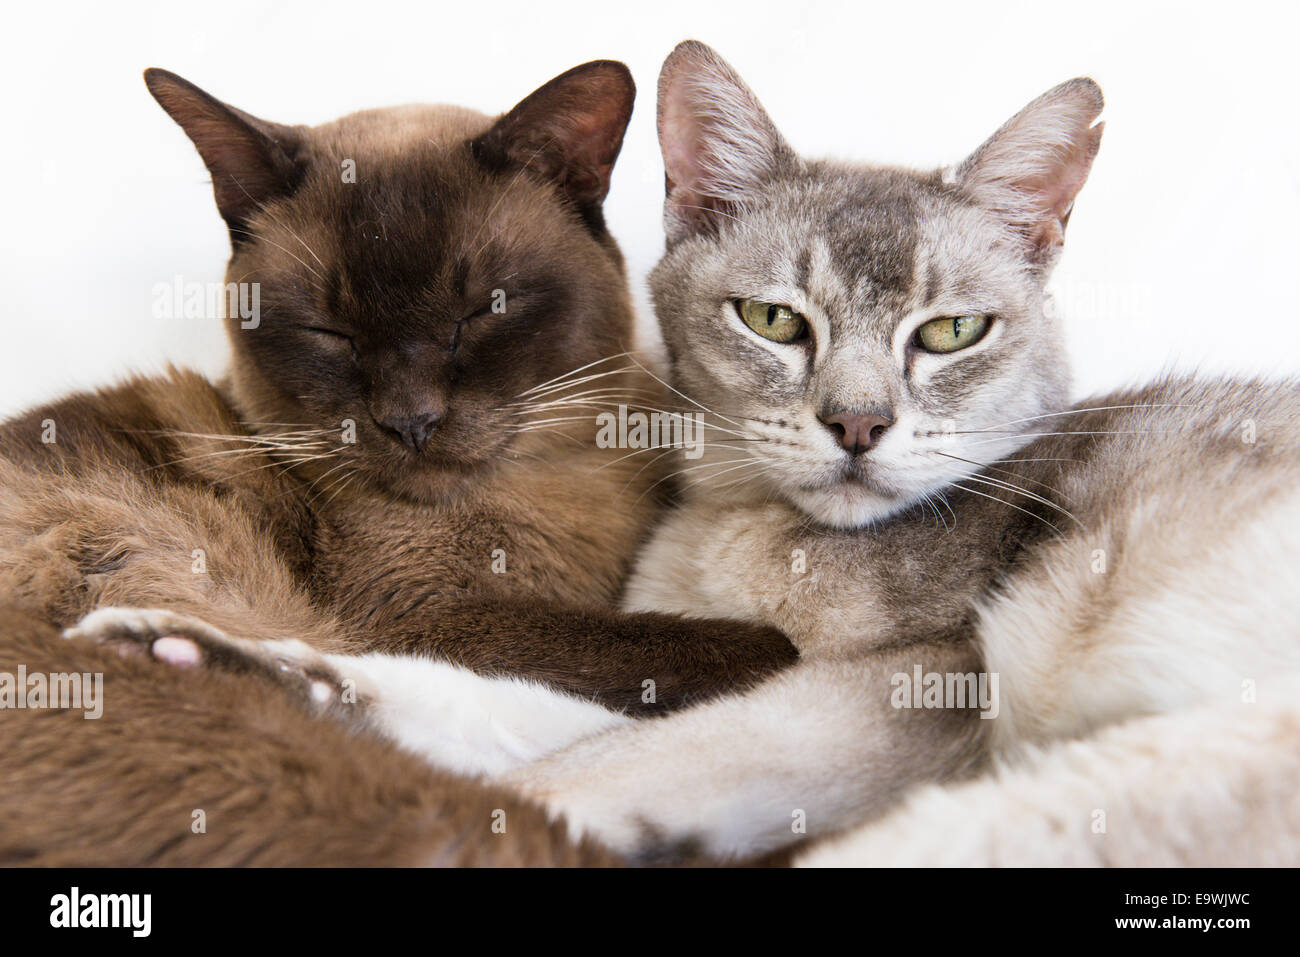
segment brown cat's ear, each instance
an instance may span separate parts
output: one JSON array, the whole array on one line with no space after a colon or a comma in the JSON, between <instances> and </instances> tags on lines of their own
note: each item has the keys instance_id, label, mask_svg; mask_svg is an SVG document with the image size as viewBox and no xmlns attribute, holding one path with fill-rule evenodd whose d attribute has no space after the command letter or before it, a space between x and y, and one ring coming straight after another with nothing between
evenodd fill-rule
<instances>
[{"instance_id":1,"label":"brown cat's ear","mask_svg":"<svg viewBox=\"0 0 1300 957\"><path fill-rule=\"evenodd\" d=\"M218 210L231 229L232 239L236 244L243 240L243 228L251 214L267 200L291 193L301 178L302 166L295 158L301 145L299 130L261 120L222 102L177 75L152 67L144 72L144 78L148 89L165 111L179 124L195 145L211 175Z\"/></svg>"},{"instance_id":2,"label":"brown cat's ear","mask_svg":"<svg viewBox=\"0 0 1300 957\"><path fill-rule=\"evenodd\" d=\"M665 223L669 244L692 233L712 230L748 195L777 174L799 163L752 91L737 74L711 47L697 41L684 41L673 50L661 69L658 96L658 131L665 165L666 187Z\"/></svg>"},{"instance_id":3,"label":"brown cat's ear","mask_svg":"<svg viewBox=\"0 0 1300 957\"><path fill-rule=\"evenodd\" d=\"M1104 123L1095 123L1105 104L1099 86L1089 78L1077 78L1061 84L1036 99L1006 123L952 173L953 178L1008 224L1022 241L1031 262L1049 265L1063 241L1064 232L1076 195L1083 186L1100 145Z\"/></svg>"},{"instance_id":4,"label":"brown cat's ear","mask_svg":"<svg viewBox=\"0 0 1300 957\"><path fill-rule=\"evenodd\" d=\"M524 169L555 184L574 204L594 228L603 229L600 207L609 189L612 169L619 154L635 99L635 85L628 67L617 61L599 60L580 65L556 77L520 102L470 145L477 159L493 170Z\"/></svg>"}]
</instances>

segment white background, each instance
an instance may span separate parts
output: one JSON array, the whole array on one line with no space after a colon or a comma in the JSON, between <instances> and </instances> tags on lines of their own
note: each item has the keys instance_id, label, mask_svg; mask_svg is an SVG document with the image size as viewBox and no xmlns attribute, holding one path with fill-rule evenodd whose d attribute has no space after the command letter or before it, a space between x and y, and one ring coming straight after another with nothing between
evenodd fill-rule
<instances>
[{"instance_id":1,"label":"white background","mask_svg":"<svg viewBox=\"0 0 1300 957\"><path fill-rule=\"evenodd\" d=\"M73 387L110 382L129 370L157 371L168 360L218 373L225 363L225 340L217 322L152 319L152 290L157 282L219 280L229 246L197 153L146 93L139 71L150 65L167 67L241 108L281 123L317 123L358 108L441 100L499 113L552 76L589 58L621 58L633 68L641 93L607 208L611 227L623 245L644 310L644 275L660 252L661 167L653 130L655 80L662 59L677 41L692 36L715 45L749 81L794 146L805 154L927 166L956 161L1034 95L1070 76L1090 73L1105 89L1107 130L1092 178L1078 201L1056 283L1082 394L1148 377L1169 367L1295 375L1300 371L1300 315L1293 286L1300 255L1300 72L1294 59L1298 17L1292 4L1069 3L1054 11L1043 4L735 2L457 2L277 4L273 3L12 5L5 12L3 194L0 416Z\"/></svg>"}]
</instances>

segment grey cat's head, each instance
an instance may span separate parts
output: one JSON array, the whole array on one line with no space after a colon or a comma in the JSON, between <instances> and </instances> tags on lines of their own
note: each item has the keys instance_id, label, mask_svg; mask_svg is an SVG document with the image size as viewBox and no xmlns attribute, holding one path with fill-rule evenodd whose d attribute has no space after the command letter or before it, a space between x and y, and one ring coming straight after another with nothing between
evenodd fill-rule
<instances>
[{"instance_id":1,"label":"grey cat's head","mask_svg":"<svg viewBox=\"0 0 1300 957\"><path fill-rule=\"evenodd\" d=\"M1091 79L1072 79L1031 102L962 163L932 173L802 159L788 146L749 88L711 48L690 40L671 53L660 76L658 122L666 169L667 253L650 278L677 389L714 412L705 462L685 475L703 488L740 488L785 499L825 524L855 528L896 513L1024 443L1019 420L1061 408L1067 399L1068 371L1059 328L1044 309L1044 285L1058 254L1074 198L1083 185L1101 138L1102 93Z\"/></svg>"}]
</instances>

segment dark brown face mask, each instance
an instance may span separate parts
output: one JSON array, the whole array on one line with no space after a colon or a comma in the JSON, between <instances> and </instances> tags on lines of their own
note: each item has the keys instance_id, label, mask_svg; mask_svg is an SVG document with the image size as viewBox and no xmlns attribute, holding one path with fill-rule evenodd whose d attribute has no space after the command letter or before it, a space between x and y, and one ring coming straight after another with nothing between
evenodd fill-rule
<instances>
[{"instance_id":1,"label":"dark brown face mask","mask_svg":"<svg viewBox=\"0 0 1300 957\"><path fill-rule=\"evenodd\" d=\"M621 256L605 228L602 205L636 94L628 69L618 62L597 61L576 67L544 85L497 120L454 107L408 107L360 112L314 128L265 122L215 99L181 78L156 68L144 74L151 93L192 139L211 174L217 207L229 229L233 250L227 282L257 285L258 315L229 318L234 401L253 427L333 430L347 447L328 467L351 466L364 484L419 501L441 498L484 468L509 456L517 434L508 404L530 387L626 348L632 323Z\"/></svg>"}]
</instances>

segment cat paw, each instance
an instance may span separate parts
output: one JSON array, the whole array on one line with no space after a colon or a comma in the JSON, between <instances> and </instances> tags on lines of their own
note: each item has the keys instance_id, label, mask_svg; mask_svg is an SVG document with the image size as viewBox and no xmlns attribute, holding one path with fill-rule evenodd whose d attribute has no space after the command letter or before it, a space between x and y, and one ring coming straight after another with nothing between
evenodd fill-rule
<instances>
[{"instance_id":1,"label":"cat paw","mask_svg":"<svg viewBox=\"0 0 1300 957\"><path fill-rule=\"evenodd\" d=\"M89 641L111 647L124 657L150 656L178 667L195 667L203 662L200 640L207 643L229 641L228 636L200 620L165 610L128 607L107 607L97 609L63 632L64 639Z\"/></svg>"},{"instance_id":2,"label":"cat paw","mask_svg":"<svg viewBox=\"0 0 1300 957\"><path fill-rule=\"evenodd\" d=\"M94 610L62 634L69 640L86 640L112 648L124 657L148 657L171 666L184 669L204 668L235 673L261 675L320 707L349 699L349 687L335 669L307 643L294 640L252 640L234 637L196 618L161 609L109 607Z\"/></svg>"},{"instance_id":3,"label":"cat paw","mask_svg":"<svg viewBox=\"0 0 1300 957\"><path fill-rule=\"evenodd\" d=\"M694 831L689 821L673 822L660 820L656 810L642 807L635 801L613 800L588 788L583 788L564 793L540 794L526 791L530 797L548 809L551 817L565 821L571 839L591 838L618 854L631 866L679 866L714 862L706 841Z\"/></svg>"}]
</instances>

